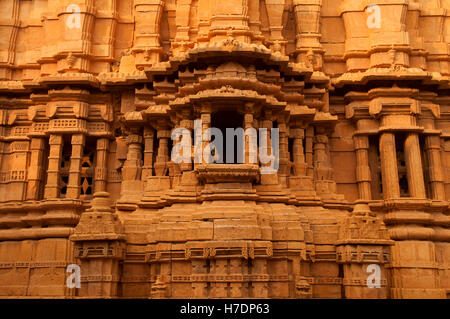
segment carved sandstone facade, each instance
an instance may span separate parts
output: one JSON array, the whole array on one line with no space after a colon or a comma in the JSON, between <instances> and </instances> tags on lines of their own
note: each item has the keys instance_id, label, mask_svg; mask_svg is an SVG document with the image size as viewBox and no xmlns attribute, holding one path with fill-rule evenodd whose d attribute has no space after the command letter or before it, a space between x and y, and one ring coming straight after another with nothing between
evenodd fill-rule
<instances>
[{"instance_id":1,"label":"carved sandstone facade","mask_svg":"<svg viewBox=\"0 0 450 319\"><path fill-rule=\"evenodd\" d=\"M439 0L0 0L0 249L0 297L271 298L447 298L450 293L450 85L450 0ZM182 127L194 131L194 121L201 119L203 131L210 127L279 128L279 170L273 174L260 174L261 162L251 163L247 154L243 164L174 163L171 159L173 129ZM66 284L68 264L81 266L81 288L69 288ZM369 288L366 281L374 264L380 269L379 288Z\"/></svg>"}]
</instances>

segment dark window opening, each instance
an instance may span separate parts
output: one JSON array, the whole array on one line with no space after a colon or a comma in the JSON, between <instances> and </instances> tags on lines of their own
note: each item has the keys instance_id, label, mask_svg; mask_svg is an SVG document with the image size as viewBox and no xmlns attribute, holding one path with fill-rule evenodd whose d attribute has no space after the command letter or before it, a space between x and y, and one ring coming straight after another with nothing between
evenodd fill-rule
<instances>
[{"instance_id":1,"label":"dark window opening","mask_svg":"<svg viewBox=\"0 0 450 319\"><path fill-rule=\"evenodd\" d=\"M69 180L70 163L72 148L71 141L71 137L70 135L68 136L64 136L62 151L61 155L60 168L60 179L59 177L60 196L61 198L65 198L67 193L67 188Z\"/></svg>"},{"instance_id":2,"label":"dark window opening","mask_svg":"<svg viewBox=\"0 0 450 319\"><path fill-rule=\"evenodd\" d=\"M119 127L115 129L114 132L114 136L117 137L123 136L123 133L120 127Z\"/></svg>"},{"instance_id":3,"label":"dark window opening","mask_svg":"<svg viewBox=\"0 0 450 319\"><path fill-rule=\"evenodd\" d=\"M288 150L290 162L294 162L294 155L293 148L294 142L294 138L289 138L288 141Z\"/></svg>"},{"instance_id":4,"label":"dark window opening","mask_svg":"<svg viewBox=\"0 0 450 319\"><path fill-rule=\"evenodd\" d=\"M379 135L369 136L369 146L368 155L369 165L371 177L371 194L373 200L377 200L382 199L383 195L382 180L380 160L379 141Z\"/></svg>"},{"instance_id":5,"label":"dark window opening","mask_svg":"<svg viewBox=\"0 0 450 319\"><path fill-rule=\"evenodd\" d=\"M344 272L344 265L340 264L338 266L338 277L342 279L343 281L345 273ZM343 285L341 285L341 298L345 298L345 286Z\"/></svg>"},{"instance_id":6,"label":"dark window opening","mask_svg":"<svg viewBox=\"0 0 450 319\"><path fill-rule=\"evenodd\" d=\"M395 138L396 150L397 162L398 176L400 191L400 197L410 197L409 189L408 185L407 170L404 150L405 138L406 138L404 134L396 134Z\"/></svg>"},{"instance_id":7,"label":"dark window opening","mask_svg":"<svg viewBox=\"0 0 450 319\"><path fill-rule=\"evenodd\" d=\"M47 183L47 173L49 162L49 158L48 160L49 154L49 149L50 147L48 139L45 142L45 144L43 152L43 158L42 162L43 162L42 168L43 172L42 176L43 176L41 180L39 190L38 199L43 199L44 197L45 191L45 187Z\"/></svg>"},{"instance_id":8,"label":"dark window opening","mask_svg":"<svg viewBox=\"0 0 450 319\"><path fill-rule=\"evenodd\" d=\"M156 174L154 166L154 163L156 163L156 160L159 147L159 140L157 137L157 133L155 130L155 132L153 135L153 146L152 161L153 165L152 170L152 175L155 176Z\"/></svg>"},{"instance_id":9,"label":"dark window opening","mask_svg":"<svg viewBox=\"0 0 450 319\"><path fill-rule=\"evenodd\" d=\"M94 181L95 168L96 156L96 139L87 138L86 143L83 149L83 153L81 162L80 175L80 199L90 199L94 191L93 189Z\"/></svg>"},{"instance_id":10,"label":"dark window opening","mask_svg":"<svg viewBox=\"0 0 450 319\"><path fill-rule=\"evenodd\" d=\"M213 162L220 163L236 164L244 162L244 158L238 158L238 146L242 144L244 148L244 141L238 141L238 138L235 134L234 136L230 135L233 140L228 140L229 138L226 133L226 129L230 128L234 130L237 128L243 128L243 115L238 113L235 111L218 111L220 112L213 113L211 119L211 127L219 129L221 131L223 139L222 146L222 151L219 149L216 150L212 149L212 156ZM233 152L233 155L229 154L227 157L227 152ZM216 137L212 137L212 141L213 143ZM232 145L234 149L229 149ZM245 158L244 152L240 152L244 156Z\"/></svg>"},{"instance_id":11,"label":"dark window opening","mask_svg":"<svg viewBox=\"0 0 450 319\"><path fill-rule=\"evenodd\" d=\"M419 136L419 140L421 152L421 157L423 172L424 182L426 195L427 199L432 197L432 187L430 179L430 160L428 154L426 150L425 136Z\"/></svg>"}]
</instances>

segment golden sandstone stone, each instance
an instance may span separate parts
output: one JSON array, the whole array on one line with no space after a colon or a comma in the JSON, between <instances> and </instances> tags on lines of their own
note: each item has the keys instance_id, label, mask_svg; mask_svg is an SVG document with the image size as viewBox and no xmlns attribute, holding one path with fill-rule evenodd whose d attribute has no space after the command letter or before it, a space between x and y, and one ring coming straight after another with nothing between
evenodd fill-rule
<instances>
[{"instance_id":1,"label":"golden sandstone stone","mask_svg":"<svg viewBox=\"0 0 450 319\"><path fill-rule=\"evenodd\" d=\"M0 265L0 297L193 298L448 298L450 294L450 108L449 87L450 0L419 0L0 0ZM217 128L227 141L226 128L271 132L263 138L247 135L232 149L207 148L209 128ZM188 133L191 143L179 149L185 161L174 161L173 152L184 136L173 136L180 129ZM217 162L198 162L194 158L205 149ZM70 269L79 269L79 285L70 285ZM261 154L266 154L278 164L274 170ZM240 162L236 151L245 149Z\"/></svg>"}]
</instances>

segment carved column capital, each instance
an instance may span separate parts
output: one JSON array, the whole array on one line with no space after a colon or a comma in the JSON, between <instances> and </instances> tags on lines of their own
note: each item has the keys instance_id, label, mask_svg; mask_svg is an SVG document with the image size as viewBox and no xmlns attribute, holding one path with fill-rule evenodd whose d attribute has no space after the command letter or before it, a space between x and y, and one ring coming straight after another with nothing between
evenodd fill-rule
<instances>
[{"instance_id":1,"label":"carved column capital","mask_svg":"<svg viewBox=\"0 0 450 319\"><path fill-rule=\"evenodd\" d=\"M142 144L143 139L142 136L135 134L131 134L126 137L126 141L127 145L134 144Z\"/></svg>"}]
</instances>

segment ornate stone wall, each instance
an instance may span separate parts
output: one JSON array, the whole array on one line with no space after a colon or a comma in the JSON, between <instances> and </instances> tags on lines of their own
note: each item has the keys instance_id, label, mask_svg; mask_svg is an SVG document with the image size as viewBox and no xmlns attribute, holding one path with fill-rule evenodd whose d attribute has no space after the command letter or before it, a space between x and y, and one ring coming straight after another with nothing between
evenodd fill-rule
<instances>
[{"instance_id":1,"label":"ornate stone wall","mask_svg":"<svg viewBox=\"0 0 450 319\"><path fill-rule=\"evenodd\" d=\"M0 239L0 297L269 298L444 298L450 297L450 88L449 84L450 0L0 0ZM245 156L243 164L175 163L171 156L174 129L185 128L194 133L195 120L201 120L200 133L226 118L244 129L279 128L279 169L271 174L260 174L266 164L259 157L255 164L250 159L250 136L244 139ZM66 286L68 264L78 264L81 268L81 288ZM379 269L375 289L368 282L372 269Z\"/></svg>"}]
</instances>

